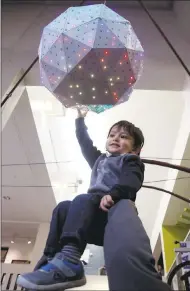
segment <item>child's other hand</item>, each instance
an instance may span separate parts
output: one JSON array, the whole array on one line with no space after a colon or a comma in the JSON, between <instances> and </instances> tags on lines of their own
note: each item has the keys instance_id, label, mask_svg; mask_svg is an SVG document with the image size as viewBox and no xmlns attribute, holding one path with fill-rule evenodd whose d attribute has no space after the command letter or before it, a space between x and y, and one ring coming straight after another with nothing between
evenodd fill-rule
<instances>
[{"instance_id":1,"label":"child's other hand","mask_svg":"<svg viewBox=\"0 0 190 291\"><path fill-rule=\"evenodd\" d=\"M106 212L114 205L114 201L113 201L111 196L110 195L106 195L101 199L100 206L99 205L100 209L101 209Z\"/></svg>"},{"instance_id":2,"label":"child's other hand","mask_svg":"<svg viewBox=\"0 0 190 291\"><path fill-rule=\"evenodd\" d=\"M79 107L76 108L78 113L78 119L80 117L84 117L82 118L86 117L87 113L88 113L88 109L86 108L77 108Z\"/></svg>"}]
</instances>

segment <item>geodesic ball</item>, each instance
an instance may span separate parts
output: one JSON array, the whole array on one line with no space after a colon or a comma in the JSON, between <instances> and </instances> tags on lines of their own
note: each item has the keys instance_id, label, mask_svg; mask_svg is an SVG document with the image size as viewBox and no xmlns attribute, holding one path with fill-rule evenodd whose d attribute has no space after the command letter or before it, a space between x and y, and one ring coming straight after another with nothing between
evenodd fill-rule
<instances>
[{"instance_id":1,"label":"geodesic ball","mask_svg":"<svg viewBox=\"0 0 190 291\"><path fill-rule=\"evenodd\" d=\"M39 56L41 83L48 89L62 102L65 107L72 107L78 105L87 105L88 108L96 112L101 112L117 104L127 101L134 85L138 79L141 73L143 64L143 49L129 21L102 4L78 7L72 7L68 9L48 25L44 28L39 48Z\"/></svg>"}]
</instances>

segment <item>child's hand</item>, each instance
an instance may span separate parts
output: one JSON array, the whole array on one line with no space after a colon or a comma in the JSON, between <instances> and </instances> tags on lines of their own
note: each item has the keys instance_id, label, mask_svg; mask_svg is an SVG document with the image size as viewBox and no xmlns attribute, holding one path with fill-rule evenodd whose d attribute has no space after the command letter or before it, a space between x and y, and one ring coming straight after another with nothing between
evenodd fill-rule
<instances>
[{"instance_id":1,"label":"child's hand","mask_svg":"<svg viewBox=\"0 0 190 291\"><path fill-rule=\"evenodd\" d=\"M113 201L111 196L110 195L106 195L101 199L100 206L99 205L100 209L101 209L106 212L114 205L114 201Z\"/></svg>"},{"instance_id":2,"label":"child's hand","mask_svg":"<svg viewBox=\"0 0 190 291\"><path fill-rule=\"evenodd\" d=\"M78 115L78 119L80 117L84 117L82 118L86 117L87 113L88 113L88 109L86 108L82 109L77 107L76 110L77 108Z\"/></svg>"}]
</instances>

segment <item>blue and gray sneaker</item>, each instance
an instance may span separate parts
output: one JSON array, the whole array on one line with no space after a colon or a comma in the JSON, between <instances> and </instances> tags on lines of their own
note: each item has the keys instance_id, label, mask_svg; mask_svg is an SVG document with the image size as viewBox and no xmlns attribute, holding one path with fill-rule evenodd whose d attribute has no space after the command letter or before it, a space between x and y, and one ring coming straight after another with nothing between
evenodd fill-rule
<instances>
[{"instance_id":1,"label":"blue and gray sneaker","mask_svg":"<svg viewBox=\"0 0 190 291\"><path fill-rule=\"evenodd\" d=\"M24 274L19 276L17 280L17 285L26 288L24 289L39 290L58 290L62 289L63 290L76 287L82 286L86 284L86 280L82 263L75 264L70 262L64 258L62 253L58 253L49 263L37 270L33 272Z\"/></svg>"}]
</instances>

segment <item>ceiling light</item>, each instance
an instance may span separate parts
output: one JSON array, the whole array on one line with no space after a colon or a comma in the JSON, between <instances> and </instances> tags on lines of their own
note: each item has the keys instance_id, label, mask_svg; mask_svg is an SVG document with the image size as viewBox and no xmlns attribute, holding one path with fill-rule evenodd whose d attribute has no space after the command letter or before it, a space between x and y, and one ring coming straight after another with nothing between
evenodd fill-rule
<instances>
[{"instance_id":1,"label":"ceiling light","mask_svg":"<svg viewBox=\"0 0 190 291\"><path fill-rule=\"evenodd\" d=\"M31 241L29 239L28 244L31 244Z\"/></svg>"},{"instance_id":2,"label":"ceiling light","mask_svg":"<svg viewBox=\"0 0 190 291\"><path fill-rule=\"evenodd\" d=\"M11 240L11 244L14 244L14 242L15 241Z\"/></svg>"}]
</instances>

